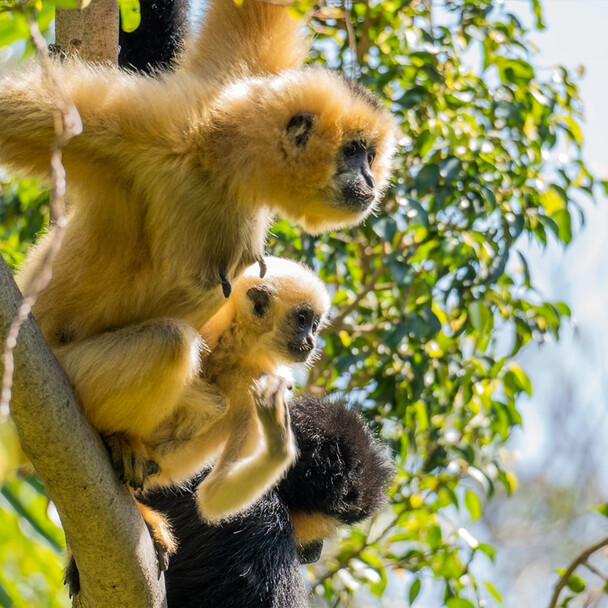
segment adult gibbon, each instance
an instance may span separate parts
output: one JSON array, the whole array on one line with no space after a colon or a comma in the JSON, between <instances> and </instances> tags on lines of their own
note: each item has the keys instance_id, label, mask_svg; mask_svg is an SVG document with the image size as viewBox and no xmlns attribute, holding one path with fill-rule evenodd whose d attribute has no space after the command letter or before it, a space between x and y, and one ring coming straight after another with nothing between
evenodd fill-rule
<instances>
[{"instance_id":1,"label":"adult gibbon","mask_svg":"<svg viewBox=\"0 0 608 608\"><path fill-rule=\"evenodd\" d=\"M55 260L51 282L41 293L32 312L66 372L87 417L102 434L121 433L133 451L179 408L185 398L207 403L213 415L226 407L220 395L197 389L201 342L198 330L218 309L243 269L262 257L266 233L275 211L315 233L361 222L377 202L388 180L395 130L393 118L370 92L326 69L299 67L307 51L297 23L291 19L283 7L247 0L238 8L232 0L212 0L200 36L187 45L176 71L154 79L112 68L67 61L55 66L82 116L84 132L70 141L62 152L68 180L68 223L62 247ZM0 78L0 164L33 175L48 176L55 110L51 91L38 66L31 65ZM23 288L29 283L53 236L48 234L29 255L18 279Z\"/></svg>"},{"instance_id":2,"label":"adult gibbon","mask_svg":"<svg viewBox=\"0 0 608 608\"><path fill-rule=\"evenodd\" d=\"M385 493L394 473L387 449L374 439L361 418L342 403L303 394L290 401L291 425L300 450L299 458L280 484L265 495L246 512L218 525L201 521L196 502L196 488L205 478L205 472L184 488L163 489L146 496L145 501L154 508L166 512L179 545L176 554L172 556L165 576L169 608L304 608L308 602L300 564L317 560L325 538L332 536L339 525L356 523L377 512L385 504Z\"/></svg>"}]
</instances>

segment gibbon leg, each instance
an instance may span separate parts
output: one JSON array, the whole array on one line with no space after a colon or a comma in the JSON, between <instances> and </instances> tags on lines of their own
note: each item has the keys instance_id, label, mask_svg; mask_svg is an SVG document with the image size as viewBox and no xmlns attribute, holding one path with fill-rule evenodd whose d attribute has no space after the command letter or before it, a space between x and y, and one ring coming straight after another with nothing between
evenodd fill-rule
<instances>
[{"instance_id":1,"label":"gibbon leg","mask_svg":"<svg viewBox=\"0 0 608 608\"><path fill-rule=\"evenodd\" d=\"M148 437L156 427L171 416L187 386L199 371L199 356L203 343L201 337L189 323L180 319L164 318L155 319L93 336L82 341L56 348L55 353L70 381L85 414L95 428L103 434L124 433L135 439Z\"/></svg>"},{"instance_id":2,"label":"gibbon leg","mask_svg":"<svg viewBox=\"0 0 608 608\"><path fill-rule=\"evenodd\" d=\"M160 471L151 480L150 486L161 486L186 481L200 471L204 466L208 465L223 446L234 425L247 425L246 415L240 416L235 420L232 412L227 409L227 398L219 389L200 378L195 378L185 389L180 401L171 418L161 424L145 442L148 457L158 464Z\"/></svg>"},{"instance_id":3,"label":"gibbon leg","mask_svg":"<svg viewBox=\"0 0 608 608\"><path fill-rule=\"evenodd\" d=\"M295 459L297 451L291 430L289 414L286 402L287 387L283 379L265 376L256 383L251 395L256 407L249 410L250 414L243 418L239 417L226 443L224 450L209 476L202 482L197 490L197 502L202 518L207 521L216 521L242 510L253 503L278 481ZM257 418L261 424L265 443L252 455L245 457L251 438L259 434L256 417L252 413L257 410Z\"/></svg>"}]
</instances>

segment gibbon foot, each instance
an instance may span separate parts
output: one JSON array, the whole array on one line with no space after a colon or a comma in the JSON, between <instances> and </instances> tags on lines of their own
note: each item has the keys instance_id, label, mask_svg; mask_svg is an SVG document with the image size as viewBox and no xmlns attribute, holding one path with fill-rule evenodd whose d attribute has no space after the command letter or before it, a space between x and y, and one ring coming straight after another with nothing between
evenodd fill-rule
<instances>
[{"instance_id":1,"label":"gibbon foot","mask_svg":"<svg viewBox=\"0 0 608 608\"><path fill-rule=\"evenodd\" d=\"M229 278L228 278L226 270L220 270L219 275L222 287L223 294L225 298L229 297L232 291L232 287Z\"/></svg>"},{"instance_id":2,"label":"gibbon foot","mask_svg":"<svg viewBox=\"0 0 608 608\"><path fill-rule=\"evenodd\" d=\"M125 436L118 434L113 434L102 437L109 452L112 465L121 481L135 490L142 490L149 476L159 473L160 469L157 463L147 457L136 451L132 445Z\"/></svg>"},{"instance_id":3,"label":"gibbon foot","mask_svg":"<svg viewBox=\"0 0 608 608\"><path fill-rule=\"evenodd\" d=\"M255 383L252 391L257 413L266 437L269 451L274 452L287 453L294 444L291 431L289 411L287 405L288 398L290 394L290 384L283 378L266 374L263 374Z\"/></svg>"},{"instance_id":4,"label":"gibbon foot","mask_svg":"<svg viewBox=\"0 0 608 608\"><path fill-rule=\"evenodd\" d=\"M154 537L152 529L148 525L148 528L152 537L154 547L158 562L158 573L159 577L163 572L166 572L169 566L170 552L165 544L161 541Z\"/></svg>"},{"instance_id":5,"label":"gibbon foot","mask_svg":"<svg viewBox=\"0 0 608 608\"><path fill-rule=\"evenodd\" d=\"M153 509L136 498L136 503L147 527L153 543L158 562L158 574L159 576L168 569L170 556L175 553L177 549L177 545L168 520L162 513Z\"/></svg>"},{"instance_id":6,"label":"gibbon foot","mask_svg":"<svg viewBox=\"0 0 608 608\"><path fill-rule=\"evenodd\" d=\"M73 555L69 554L67 563L64 572L63 584L67 586L68 594L70 599L78 594L80 590L80 583L79 572Z\"/></svg>"}]
</instances>

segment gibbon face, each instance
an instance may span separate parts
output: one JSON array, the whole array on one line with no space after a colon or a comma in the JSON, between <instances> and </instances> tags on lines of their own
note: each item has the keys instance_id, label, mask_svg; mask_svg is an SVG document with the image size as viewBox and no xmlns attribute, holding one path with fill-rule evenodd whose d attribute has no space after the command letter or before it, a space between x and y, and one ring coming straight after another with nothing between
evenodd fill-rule
<instances>
[{"instance_id":1,"label":"gibbon face","mask_svg":"<svg viewBox=\"0 0 608 608\"><path fill-rule=\"evenodd\" d=\"M290 71L271 79L251 79L228 88L220 98L223 115L213 117L217 139L210 148L220 150L224 158L234 157L234 153L226 150L227 141L235 143L240 149L238 175L245 177L241 187L259 200L265 200L282 215L314 234L328 230L359 223L369 214L380 199L390 177L390 167L395 145L395 123L393 118L372 93L360 85L326 69L305 68ZM246 99L257 99L257 104L245 103Z\"/></svg>"},{"instance_id":2,"label":"gibbon face","mask_svg":"<svg viewBox=\"0 0 608 608\"><path fill-rule=\"evenodd\" d=\"M273 365L306 362L314 351L319 331L326 323L330 302L325 286L312 271L297 263L287 260L271 257L266 258L267 272L264 278L260 278L257 265L248 268L239 280L231 297L236 301L236 322L251 330L256 339L251 341L254 351L250 356L272 360Z\"/></svg>"},{"instance_id":3,"label":"gibbon face","mask_svg":"<svg viewBox=\"0 0 608 608\"><path fill-rule=\"evenodd\" d=\"M324 317L324 311L315 310L313 306L306 302L296 303L289 305L280 302L273 289L264 285L249 287L246 294L251 303L253 313L259 321L266 322L272 329L272 334L265 339L265 343L272 342L271 351L277 354L277 359L285 363L305 363L315 348L318 331Z\"/></svg>"}]
</instances>

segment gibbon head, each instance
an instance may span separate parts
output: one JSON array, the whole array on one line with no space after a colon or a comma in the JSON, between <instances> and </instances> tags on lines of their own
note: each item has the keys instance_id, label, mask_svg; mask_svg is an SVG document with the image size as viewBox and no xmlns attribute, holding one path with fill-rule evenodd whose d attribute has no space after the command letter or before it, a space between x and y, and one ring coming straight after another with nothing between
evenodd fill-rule
<instances>
[{"instance_id":1,"label":"gibbon head","mask_svg":"<svg viewBox=\"0 0 608 608\"><path fill-rule=\"evenodd\" d=\"M224 141L239 141L238 166L232 170L243 178L243 191L250 193L256 201L265 201L282 215L314 234L360 223L378 203L390 177L391 160L394 152L396 128L395 121L376 96L356 82L345 78L330 70L318 68L303 68L286 71L275 77L241 82L228 89L222 99L222 111L231 114L232 129L217 128Z\"/></svg>"},{"instance_id":2,"label":"gibbon head","mask_svg":"<svg viewBox=\"0 0 608 608\"><path fill-rule=\"evenodd\" d=\"M260 278L258 265L250 266L238 281L230 298L234 298L236 323L245 331L250 332L251 339L246 341L251 345L250 353L245 356L265 362L263 366L307 362L315 350L318 333L327 321L330 299L323 282L310 270L299 263L279 258L266 257L267 271L264 278Z\"/></svg>"}]
</instances>

